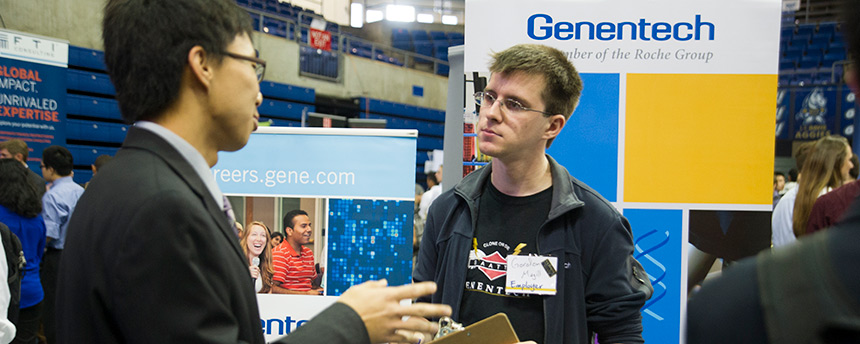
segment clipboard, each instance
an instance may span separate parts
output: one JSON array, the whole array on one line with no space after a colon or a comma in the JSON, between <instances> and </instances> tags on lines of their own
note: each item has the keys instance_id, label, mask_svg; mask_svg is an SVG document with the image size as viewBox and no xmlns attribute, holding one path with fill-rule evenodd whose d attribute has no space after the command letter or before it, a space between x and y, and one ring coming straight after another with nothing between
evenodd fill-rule
<instances>
[{"instance_id":1,"label":"clipboard","mask_svg":"<svg viewBox=\"0 0 860 344\"><path fill-rule=\"evenodd\" d=\"M466 327L461 331L454 332L438 339L432 341L427 344L512 344L520 342L506 314L502 313L498 313Z\"/></svg>"}]
</instances>

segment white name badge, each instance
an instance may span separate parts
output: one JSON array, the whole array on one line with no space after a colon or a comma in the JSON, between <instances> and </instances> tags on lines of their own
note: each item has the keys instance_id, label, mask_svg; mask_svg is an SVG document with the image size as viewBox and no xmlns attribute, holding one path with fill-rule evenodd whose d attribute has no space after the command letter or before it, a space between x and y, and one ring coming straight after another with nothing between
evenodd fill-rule
<instances>
[{"instance_id":1,"label":"white name badge","mask_svg":"<svg viewBox=\"0 0 860 344\"><path fill-rule=\"evenodd\" d=\"M557 271L557 257L508 255L507 258L507 267L505 292L508 294L526 294L555 295L557 291L556 289Z\"/></svg>"}]
</instances>

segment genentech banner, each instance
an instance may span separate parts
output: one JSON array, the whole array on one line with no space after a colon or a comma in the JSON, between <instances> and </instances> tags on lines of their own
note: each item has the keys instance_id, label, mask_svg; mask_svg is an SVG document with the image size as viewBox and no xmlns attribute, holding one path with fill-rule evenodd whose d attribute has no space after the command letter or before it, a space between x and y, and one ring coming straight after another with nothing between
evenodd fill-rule
<instances>
[{"instance_id":1,"label":"genentech banner","mask_svg":"<svg viewBox=\"0 0 860 344\"><path fill-rule=\"evenodd\" d=\"M656 291L642 311L646 343L678 343L687 295L687 250L690 241L702 250L737 259L769 246L774 142L774 101L777 95L778 50L780 19L780 0L689 1L685 0L573 0L559 1L469 0L466 4L465 71L470 81L475 70L488 77L489 54L522 43L550 45L563 51L581 74L584 86L580 104L548 152L569 169L574 176L592 186L625 214L632 224L636 249L634 255L647 269ZM466 99L477 89L467 84ZM475 108L467 102L467 118Z\"/></svg>"},{"instance_id":2,"label":"genentech banner","mask_svg":"<svg viewBox=\"0 0 860 344\"><path fill-rule=\"evenodd\" d=\"M322 296L258 294L261 321L267 341L288 334L330 305L350 286L370 280L387 279L390 286L411 283L415 171L417 130L261 127L251 136L247 145L237 152L219 154L219 161L212 169L214 179L225 194L232 196L253 196L255 200L245 203L245 209L236 209L244 215L246 229L250 221L262 221L272 230L284 231L273 218L280 218L293 209L285 205L301 198L301 208L310 214L315 241L307 245L314 253L314 262L319 265L320 279L316 279L310 286L322 289Z\"/></svg>"}]
</instances>

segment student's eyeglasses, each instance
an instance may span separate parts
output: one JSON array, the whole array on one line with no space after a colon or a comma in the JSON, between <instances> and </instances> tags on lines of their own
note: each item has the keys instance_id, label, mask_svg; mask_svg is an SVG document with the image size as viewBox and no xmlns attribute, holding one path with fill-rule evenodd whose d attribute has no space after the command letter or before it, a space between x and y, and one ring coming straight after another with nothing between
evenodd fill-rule
<instances>
[{"instance_id":1,"label":"student's eyeglasses","mask_svg":"<svg viewBox=\"0 0 860 344\"><path fill-rule=\"evenodd\" d=\"M553 115L552 113L525 107L517 100L505 98L507 99L501 99L503 108L512 113L519 113L529 111L541 113L547 116ZM486 92L476 92L474 96L475 101L478 106L492 107L497 100L496 96Z\"/></svg>"},{"instance_id":2,"label":"student's eyeglasses","mask_svg":"<svg viewBox=\"0 0 860 344\"><path fill-rule=\"evenodd\" d=\"M252 66L254 67L258 82L262 82L266 67L266 61L258 58L240 55L225 51L223 54L229 57L237 59L249 61L255 64Z\"/></svg>"}]
</instances>

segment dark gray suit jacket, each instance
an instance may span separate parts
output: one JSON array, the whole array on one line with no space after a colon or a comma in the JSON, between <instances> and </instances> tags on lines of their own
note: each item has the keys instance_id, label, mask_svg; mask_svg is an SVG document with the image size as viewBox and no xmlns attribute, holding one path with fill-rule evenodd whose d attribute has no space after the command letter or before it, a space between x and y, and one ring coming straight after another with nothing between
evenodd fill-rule
<instances>
[{"instance_id":1,"label":"dark gray suit jacket","mask_svg":"<svg viewBox=\"0 0 860 344\"><path fill-rule=\"evenodd\" d=\"M60 267L57 312L60 343L264 343L257 303L245 257L224 212L219 208L200 178L176 150L160 137L146 130L133 127L113 162L104 167L82 196L72 217ZM285 343L363 343L368 341L366 330L357 313L339 303L292 333Z\"/></svg>"}]
</instances>

